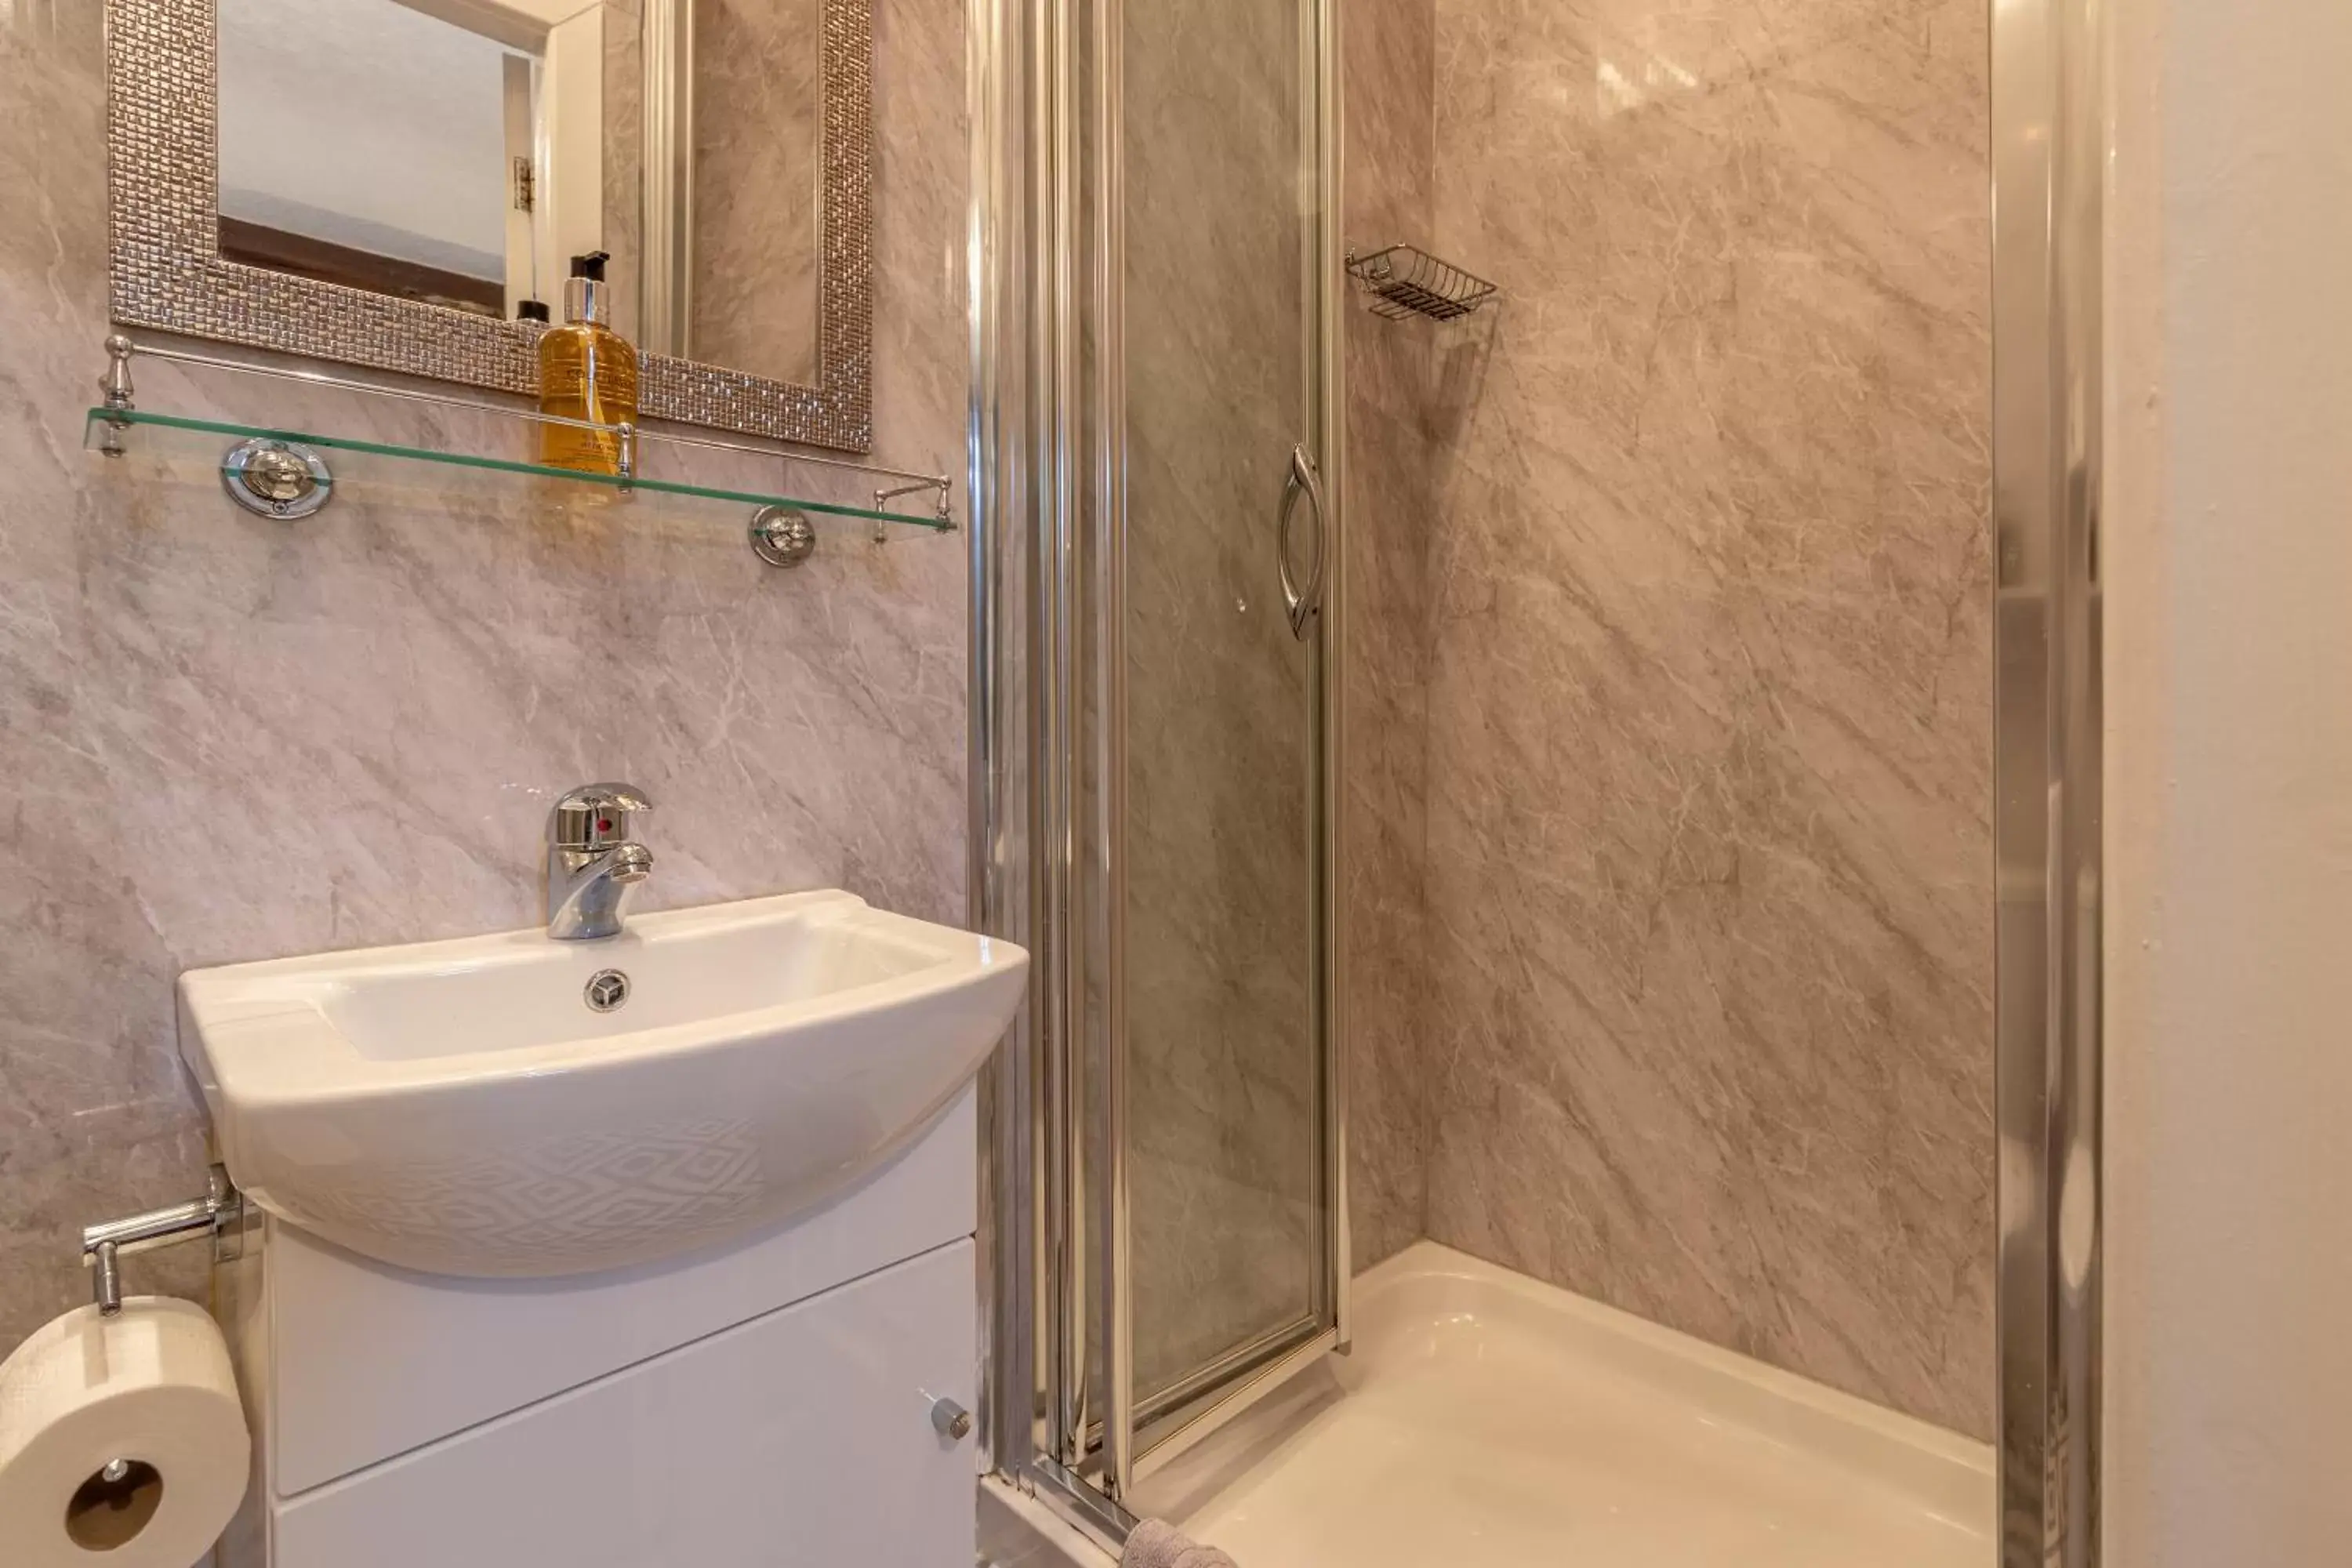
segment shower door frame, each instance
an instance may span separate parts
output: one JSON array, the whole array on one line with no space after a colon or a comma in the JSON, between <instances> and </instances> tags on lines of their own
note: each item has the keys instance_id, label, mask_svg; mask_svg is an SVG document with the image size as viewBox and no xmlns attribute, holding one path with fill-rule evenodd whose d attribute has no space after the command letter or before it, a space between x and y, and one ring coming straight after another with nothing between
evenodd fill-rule
<instances>
[{"instance_id":1,"label":"shower door frame","mask_svg":"<svg viewBox=\"0 0 2352 1568\"><path fill-rule=\"evenodd\" d=\"M1023 1011L982 1079L981 1231L983 1463L1115 1550L1134 1521L1121 1502L1137 1481L1349 1341L1349 1263L1344 922L1338 918L1346 579L1339 0L1302 0L1300 184L1318 194L1302 260L1315 351L1307 358L1309 426L1296 433L1322 469L1325 583L1310 656L1320 762L1311 779L1318 822L1310 848L1310 1037L1317 1053L1317 1250L1305 1317L1231 1351L1139 1409L1130 1335L1124 1047L1087 1038L1091 1006L1100 1008L1104 1038L1123 1041L1122 870L1124 664L1123 235L1118 19L1123 0L968 0L972 200L969 242L972 339L969 842L972 924L1031 948L1034 980ZM1093 1159L1082 1131L1088 1105L1103 1107L1108 1158ZM1106 956L1103 972L1085 973L1087 942Z\"/></svg>"}]
</instances>

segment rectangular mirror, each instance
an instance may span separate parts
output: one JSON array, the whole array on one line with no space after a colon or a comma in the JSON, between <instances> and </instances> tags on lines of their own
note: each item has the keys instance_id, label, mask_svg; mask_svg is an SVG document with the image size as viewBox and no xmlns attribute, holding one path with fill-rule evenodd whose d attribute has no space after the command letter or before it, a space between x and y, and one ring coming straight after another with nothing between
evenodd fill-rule
<instances>
[{"instance_id":1,"label":"rectangular mirror","mask_svg":"<svg viewBox=\"0 0 2352 1568\"><path fill-rule=\"evenodd\" d=\"M559 317L572 257L605 252L614 326L644 353L643 415L856 450L870 447L870 0L110 0L116 320L510 391L533 391L533 320Z\"/></svg>"}]
</instances>

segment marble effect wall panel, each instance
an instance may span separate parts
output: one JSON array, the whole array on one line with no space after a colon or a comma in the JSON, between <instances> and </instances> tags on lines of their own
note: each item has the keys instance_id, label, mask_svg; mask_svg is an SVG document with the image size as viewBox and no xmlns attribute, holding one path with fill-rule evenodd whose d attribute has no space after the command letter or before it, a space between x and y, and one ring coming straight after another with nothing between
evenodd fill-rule
<instances>
[{"instance_id":1,"label":"marble effect wall panel","mask_svg":"<svg viewBox=\"0 0 2352 1568\"><path fill-rule=\"evenodd\" d=\"M0 15L0 770L11 785L0 820L0 1348L87 1293L72 1242L80 1223L185 1196L202 1185L204 1123L177 1061L171 983L186 966L527 925L537 918L538 840L550 792L594 776L632 778L657 801L648 909L835 884L924 917L963 914L965 567L956 541L830 544L799 574L761 568L731 528L635 520L627 510L468 493L462 481L384 500L356 485L315 521L289 528L237 512L211 483L152 483L141 459L109 466L79 447L107 325L100 7L30 5ZM961 8L951 0L882 0L877 11L877 457L958 473L967 378L961 239L966 180ZM427 426L348 401L273 402L251 382L142 365L142 394L152 405L224 416L263 409L402 435ZM196 1259L162 1253L133 1266L132 1287L202 1292Z\"/></svg>"},{"instance_id":2,"label":"marble effect wall panel","mask_svg":"<svg viewBox=\"0 0 2352 1568\"><path fill-rule=\"evenodd\" d=\"M692 358L788 382L810 385L817 382L819 171L823 99L819 39L824 14L823 0L695 0L693 287L689 330Z\"/></svg>"},{"instance_id":3,"label":"marble effect wall panel","mask_svg":"<svg viewBox=\"0 0 2352 1568\"><path fill-rule=\"evenodd\" d=\"M1349 544L1341 911L1349 963L1346 1013L1350 1067L1350 1222L1354 1267L1366 1268L1425 1234L1428 1150L1435 1128L1423 1055L1429 1026L1425 866L1428 674L1432 655L1429 574L1437 527L1436 338L1418 323L1384 321L1353 302L1343 316L1349 458L1345 501ZM1435 11L1428 0L1354 0L1345 14L1345 227L1349 243L1367 249L1402 239L1425 240L1434 218Z\"/></svg>"},{"instance_id":4,"label":"marble effect wall panel","mask_svg":"<svg viewBox=\"0 0 2352 1568\"><path fill-rule=\"evenodd\" d=\"M634 342L641 342L638 305L642 283L644 211L645 67L643 0L604 0L604 67L603 74L603 247L610 254L606 270L610 325ZM559 298L546 302L560 320L563 301Z\"/></svg>"},{"instance_id":5,"label":"marble effect wall panel","mask_svg":"<svg viewBox=\"0 0 2352 1568\"><path fill-rule=\"evenodd\" d=\"M1970 0L1437 0L1436 248L1504 285L1503 306L1443 339L1437 418L1449 425L1440 481L1428 737L1429 1076L1437 1099L1426 1212L1433 1237L1979 1436L1990 1431L1991 1133L1986 5Z\"/></svg>"}]
</instances>

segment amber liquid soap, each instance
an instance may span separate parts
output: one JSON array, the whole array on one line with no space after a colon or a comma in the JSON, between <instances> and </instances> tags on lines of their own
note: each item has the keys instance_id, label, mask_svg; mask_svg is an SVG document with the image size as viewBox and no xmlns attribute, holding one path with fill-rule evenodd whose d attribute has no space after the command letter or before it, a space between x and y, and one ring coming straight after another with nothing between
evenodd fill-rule
<instances>
[{"instance_id":1,"label":"amber liquid soap","mask_svg":"<svg viewBox=\"0 0 2352 1568\"><path fill-rule=\"evenodd\" d=\"M608 325L609 307L604 273L607 254L596 252L574 258L566 285L564 322L543 332L538 344L541 412L604 426L636 425L638 416L639 366L635 349ZM557 424L540 425L541 461L547 466L614 476L624 473L624 443L618 432Z\"/></svg>"}]
</instances>

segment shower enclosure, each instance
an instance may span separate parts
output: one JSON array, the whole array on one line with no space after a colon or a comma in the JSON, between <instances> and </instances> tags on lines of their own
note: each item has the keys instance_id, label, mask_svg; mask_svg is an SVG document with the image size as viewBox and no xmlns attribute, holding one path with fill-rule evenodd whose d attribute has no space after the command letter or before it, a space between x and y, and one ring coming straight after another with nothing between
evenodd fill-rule
<instances>
[{"instance_id":1,"label":"shower enclosure","mask_svg":"<svg viewBox=\"0 0 2352 1568\"><path fill-rule=\"evenodd\" d=\"M1115 1551L1141 1483L1349 1345L1347 960L1338 907L1346 530L1340 342L1346 239L1341 228L1339 0L973 0L972 881L977 925L1029 945L1037 960L1028 1007L983 1085L982 1248L987 1464ZM1993 651L1991 842L1998 861L1992 997L2000 1153L1996 1368L2000 1563L2081 1567L2097 1562L2097 465L2098 87L2089 0L2027 0L1991 7ZM1599 86L1615 113L1642 85L1609 76Z\"/></svg>"},{"instance_id":2,"label":"shower enclosure","mask_svg":"<svg viewBox=\"0 0 2352 1568\"><path fill-rule=\"evenodd\" d=\"M1336 376L1333 18L1328 0L1248 0L1225 5L985 6L976 15L981 203L979 491L991 516L1038 523L976 532L975 761L989 779L972 828L985 928L1030 934L1041 956L1023 1040L990 1081L992 1289L1007 1309L992 1325L990 1435L995 1449L1117 1532L1118 1501L1138 1479L1345 1339L1348 1279L1341 1030L1334 1017L1332 893L1340 535Z\"/></svg>"}]
</instances>

